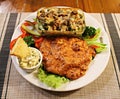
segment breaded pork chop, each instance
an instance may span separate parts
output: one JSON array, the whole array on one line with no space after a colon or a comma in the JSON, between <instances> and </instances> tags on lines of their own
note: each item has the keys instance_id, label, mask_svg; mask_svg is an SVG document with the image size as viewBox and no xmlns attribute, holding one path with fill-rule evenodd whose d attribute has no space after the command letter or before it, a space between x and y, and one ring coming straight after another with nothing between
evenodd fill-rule
<instances>
[{"instance_id":1,"label":"breaded pork chop","mask_svg":"<svg viewBox=\"0 0 120 99\"><path fill-rule=\"evenodd\" d=\"M56 38L45 38L41 44L40 51L42 52L43 56L43 60L44 68L49 72L63 76L64 76L72 80L76 79L84 75L87 69L89 64L92 59L92 55L95 54L95 51L87 46L86 42L83 40L76 38L62 37L58 37Z\"/></svg>"}]
</instances>

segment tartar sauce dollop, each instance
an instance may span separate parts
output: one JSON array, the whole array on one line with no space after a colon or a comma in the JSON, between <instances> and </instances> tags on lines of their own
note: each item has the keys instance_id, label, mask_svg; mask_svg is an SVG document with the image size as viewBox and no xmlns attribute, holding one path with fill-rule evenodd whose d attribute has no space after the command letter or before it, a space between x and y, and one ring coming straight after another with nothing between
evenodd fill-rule
<instances>
[{"instance_id":1,"label":"tartar sauce dollop","mask_svg":"<svg viewBox=\"0 0 120 99\"><path fill-rule=\"evenodd\" d=\"M33 48L30 48L30 54L26 57L17 59L19 60L20 67L21 66L23 68L30 68L37 65L40 60L40 55L38 51Z\"/></svg>"}]
</instances>

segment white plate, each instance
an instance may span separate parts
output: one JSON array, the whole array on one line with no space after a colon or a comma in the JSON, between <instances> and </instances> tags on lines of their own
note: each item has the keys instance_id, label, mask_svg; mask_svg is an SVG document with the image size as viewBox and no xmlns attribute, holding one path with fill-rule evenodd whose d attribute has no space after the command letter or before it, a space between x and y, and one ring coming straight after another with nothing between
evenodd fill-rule
<instances>
[{"instance_id":1,"label":"white plate","mask_svg":"<svg viewBox=\"0 0 120 99\"><path fill-rule=\"evenodd\" d=\"M15 57L13 56L11 56L15 67L22 77L26 79L27 81L36 86L47 90L56 91L68 91L77 89L85 86L92 82L99 77L106 67L109 59L110 53L110 45L109 40L107 34L104 29L99 23L98 21L91 16L89 14L85 13L85 17L86 25L88 25L92 26L96 28L101 28L102 32L103 43L107 44L107 50L101 53L96 55L94 59L90 64L89 68L84 76L79 78L79 79L72 81L71 81L68 83L64 85L60 88L56 89L51 88L47 86L41 82L39 80L37 77L35 77L34 73L29 74L24 71L24 70L20 68L17 62ZM16 38L17 37L21 34L20 29L21 24L24 22L24 21L20 23L15 30L14 35L13 33L12 39ZM25 19L25 20L29 20L33 21L33 18L35 18L37 13L38 12L35 12L31 14L26 18Z\"/></svg>"}]
</instances>

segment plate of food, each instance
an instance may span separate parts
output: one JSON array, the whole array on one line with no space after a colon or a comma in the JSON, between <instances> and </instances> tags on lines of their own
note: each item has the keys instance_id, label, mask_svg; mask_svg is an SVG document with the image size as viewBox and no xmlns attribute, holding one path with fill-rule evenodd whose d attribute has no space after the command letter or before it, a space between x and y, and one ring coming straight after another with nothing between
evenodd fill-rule
<instances>
[{"instance_id":1,"label":"plate of food","mask_svg":"<svg viewBox=\"0 0 120 99\"><path fill-rule=\"evenodd\" d=\"M78 89L83 87L89 84L95 80L99 77L106 67L109 59L110 53L110 45L108 36L103 27L99 23L96 19L91 16L83 11L77 8L58 6L60 7L45 7L41 8L37 11L31 14L20 23L15 30L12 37L10 45L10 52L12 60L16 69L19 73L24 78L29 82L34 85L41 88L52 91L69 91Z\"/></svg>"}]
</instances>

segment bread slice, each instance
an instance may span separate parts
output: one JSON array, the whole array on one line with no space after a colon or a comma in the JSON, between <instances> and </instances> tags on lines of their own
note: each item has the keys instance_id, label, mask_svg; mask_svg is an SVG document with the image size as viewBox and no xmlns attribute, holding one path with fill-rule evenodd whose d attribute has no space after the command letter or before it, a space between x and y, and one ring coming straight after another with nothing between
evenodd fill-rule
<instances>
[{"instance_id":1,"label":"bread slice","mask_svg":"<svg viewBox=\"0 0 120 99\"><path fill-rule=\"evenodd\" d=\"M23 39L24 38L19 37L21 38L18 38L18 39L10 52L11 55L14 55L20 58L22 58L28 56L30 53L30 49Z\"/></svg>"}]
</instances>

